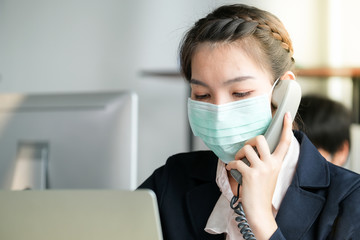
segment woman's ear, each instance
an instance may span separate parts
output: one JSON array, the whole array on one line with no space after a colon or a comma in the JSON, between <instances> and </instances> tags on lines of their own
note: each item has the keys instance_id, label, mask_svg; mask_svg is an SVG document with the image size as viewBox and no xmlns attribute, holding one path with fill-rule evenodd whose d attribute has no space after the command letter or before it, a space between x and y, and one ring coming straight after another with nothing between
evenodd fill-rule
<instances>
[{"instance_id":1,"label":"woman's ear","mask_svg":"<svg viewBox=\"0 0 360 240\"><path fill-rule=\"evenodd\" d=\"M288 71L279 79L284 80L294 80L296 79L295 75L292 71Z\"/></svg>"}]
</instances>

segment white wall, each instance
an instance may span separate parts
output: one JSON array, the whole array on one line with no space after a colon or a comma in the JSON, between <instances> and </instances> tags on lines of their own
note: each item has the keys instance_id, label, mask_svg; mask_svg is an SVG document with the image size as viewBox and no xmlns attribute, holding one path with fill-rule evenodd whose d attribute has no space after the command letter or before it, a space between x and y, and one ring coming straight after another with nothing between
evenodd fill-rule
<instances>
[{"instance_id":1,"label":"white wall","mask_svg":"<svg viewBox=\"0 0 360 240\"><path fill-rule=\"evenodd\" d=\"M334 58L336 58L332 60L336 65L354 66L358 67L360 63L360 32L356 25L359 19L359 9L360 3L356 0L330 0L333 6L332 13L328 18L332 20L328 27L332 29L333 35L328 37L336 38L336 40L332 49L334 53Z\"/></svg>"},{"instance_id":2,"label":"white wall","mask_svg":"<svg viewBox=\"0 0 360 240\"><path fill-rule=\"evenodd\" d=\"M220 4L240 2L252 4L275 13L284 23L292 37L298 66L311 66L326 63L328 35L327 22L328 0L313 1L277 0L268 1L258 0L232 1L204 0L200 1L182 0L41 0L0 0L0 92L47 92L86 91L110 89L134 89L139 95L139 183L143 181L155 168L163 164L169 155L187 150L187 136L186 99L189 89L181 78L159 78L142 76L141 71L171 70L175 72L178 68L177 49L182 35L195 20L201 17ZM351 12L356 17L356 6L360 5L356 0L341 0L343 25L342 31L344 40L349 41L348 45L344 44L344 62L358 63L358 56L354 58L352 53L359 48L357 40L359 36L352 37L355 31L352 26L356 23L347 12Z\"/></svg>"},{"instance_id":3,"label":"white wall","mask_svg":"<svg viewBox=\"0 0 360 240\"><path fill-rule=\"evenodd\" d=\"M133 81L124 80L134 78L134 64L135 60L131 50L133 38L128 34L133 28L133 21L124 21L129 13L120 1L107 0L103 1L67 0L63 1L49 0L35 0L31 1L19 0L12 1L2 0L0 4L0 20L1 38L0 50L1 54L0 61L0 70L2 78L0 90L7 91L42 92L87 90L126 87L133 87Z\"/></svg>"}]
</instances>

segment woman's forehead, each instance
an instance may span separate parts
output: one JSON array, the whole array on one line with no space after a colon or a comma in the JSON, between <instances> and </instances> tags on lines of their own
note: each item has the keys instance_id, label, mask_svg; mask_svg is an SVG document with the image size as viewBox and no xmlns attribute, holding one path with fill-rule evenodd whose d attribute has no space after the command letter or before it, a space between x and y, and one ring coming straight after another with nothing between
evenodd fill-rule
<instances>
[{"instance_id":1,"label":"woman's forehead","mask_svg":"<svg viewBox=\"0 0 360 240\"><path fill-rule=\"evenodd\" d=\"M222 75L225 79L232 79L237 78L242 76L263 75L271 76L271 74L267 73L259 64L244 51L242 47L236 44L221 44L216 45L207 43L205 43L198 47L198 48L192 59L192 77L201 80L198 76L205 76L208 74Z\"/></svg>"}]
</instances>

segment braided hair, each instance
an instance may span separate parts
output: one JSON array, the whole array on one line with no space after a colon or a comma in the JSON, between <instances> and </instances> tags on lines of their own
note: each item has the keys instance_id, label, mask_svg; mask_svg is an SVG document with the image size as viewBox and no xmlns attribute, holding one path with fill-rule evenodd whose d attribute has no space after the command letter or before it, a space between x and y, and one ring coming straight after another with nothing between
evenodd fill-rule
<instances>
[{"instance_id":1,"label":"braided hair","mask_svg":"<svg viewBox=\"0 0 360 240\"><path fill-rule=\"evenodd\" d=\"M274 79L281 77L285 72L293 70L294 65L293 50L292 44L289 35L284 26L278 18L269 12L253 7L241 4L221 6L205 17L196 22L194 26L186 33L180 45L180 60L181 72L188 81L191 79L191 60L198 46L202 43L208 43L212 44L223 43L240 43L245 52L263 68L272 73Z\"/></svg>"}]
</instances>

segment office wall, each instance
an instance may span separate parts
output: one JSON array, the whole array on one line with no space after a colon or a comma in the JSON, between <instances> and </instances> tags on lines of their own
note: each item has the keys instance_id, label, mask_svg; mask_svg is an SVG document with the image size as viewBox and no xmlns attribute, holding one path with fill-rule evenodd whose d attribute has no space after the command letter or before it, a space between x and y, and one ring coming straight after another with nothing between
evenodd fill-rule
<instances>
[{"instance_id":1,"label":"office wall","mask_svg":"<svg viewBox=\"0 0 360 240\"><path fill-rule=\"evenodd\" d=\"M274 12L283 20L293 38L295 50L295 56L299 65L304 66L311 66L320 62L324 47L323 27L319 26L324 19L321 4L324 0L314 2L309 0L299 2L282 0L263 1L259 0L235 1L190 1L140 0L142 1L120 0L34 0L30 1L22 0L0 0L0 59L1 91L41 92L89 90L99 89L130 88L139 87L141 77L139 73L143 70L177 69L177 49L179 41L184 32L194 21L218 5L225 3L243 2L252 4Z\"/></svg>"},{"instance_id":2,"label":"office wall","mask_svg":"<svg viewBox=\"0 0 360 240\"><path fill-rule=\"evenodd\" d=\"M184 31L196 20L220 4L241 2L250 4L272 11L284 22L292 37L295 50L295 56L298 66L307 66L320 65L326 62L328 49L328 0L315 1L275 0L268 1L258 0L231 1L205 0L200 1L178 0L37 0L0 0L0 92L55 92L127 89L135 90L139 95L139 163L138 182L142 182L155 168L163 164L169 155L188 150L188 131L185 101L189 91L187 84L179 77L146 77L141 72L164 70L177 71L178 67L177 48ZM349 11L353 12L359 4L354 0L341 1L343 12ZM343 24L344 40L357 43L356 39L350 37L353 33L352 25ZM351 55L350 47L346 46L344 59ZM344 21L349 21L349 16L343 13ZM351 58L353 62L359 61Z\"/></svg>"}]
</instances>

